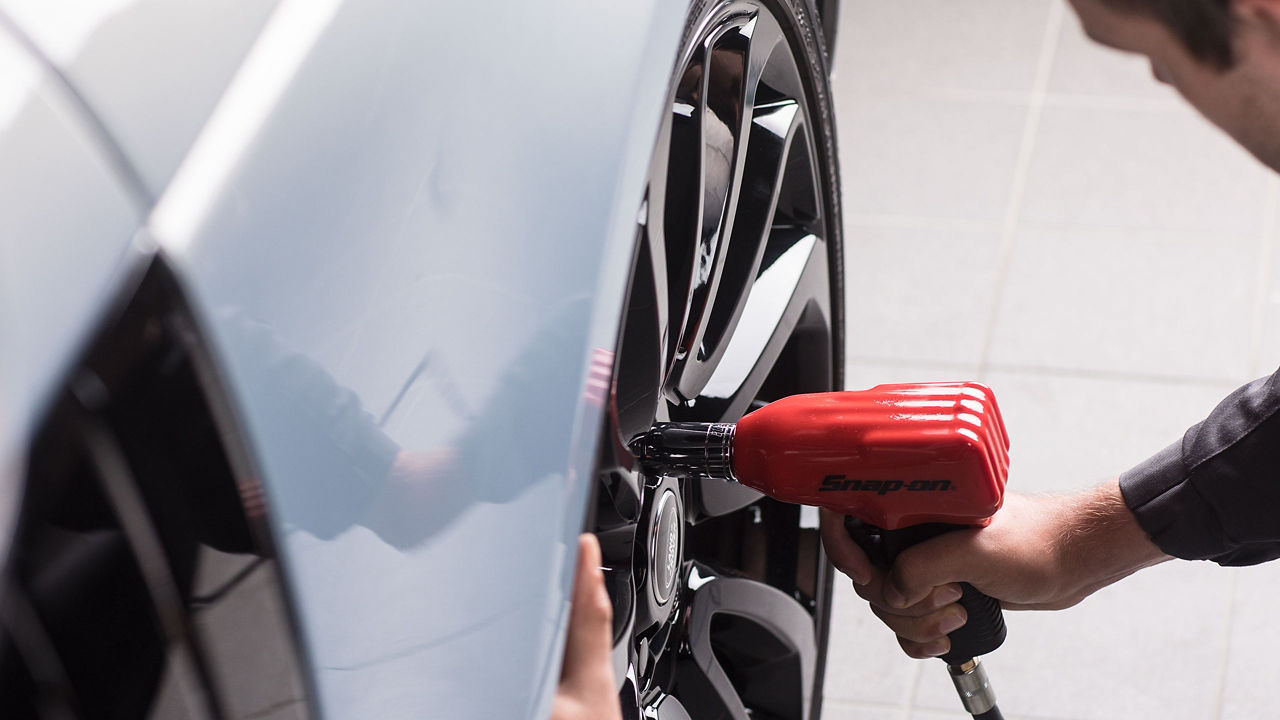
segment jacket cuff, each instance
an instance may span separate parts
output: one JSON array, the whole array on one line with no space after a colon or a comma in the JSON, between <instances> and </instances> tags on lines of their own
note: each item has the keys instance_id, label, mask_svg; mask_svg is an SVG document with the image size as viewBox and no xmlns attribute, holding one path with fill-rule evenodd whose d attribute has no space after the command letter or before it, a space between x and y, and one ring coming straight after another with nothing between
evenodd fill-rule
<instances>
[{"instance_id":1,"label":"jacket cuff","mask_svg":"<svg viewBox=\"0 0 1280 720\"><path fill-rule=\"evenodd\" d=\"M1119 477L1120 490L1126 504L1143 530L1161 551L1171 556L1184 559L1206 559L1214 553L1209 548L1221 548L1223 536L1221 526L1188 476L1182 458L1182 442L1176 442Z\"/></svg>"}]
</instances>

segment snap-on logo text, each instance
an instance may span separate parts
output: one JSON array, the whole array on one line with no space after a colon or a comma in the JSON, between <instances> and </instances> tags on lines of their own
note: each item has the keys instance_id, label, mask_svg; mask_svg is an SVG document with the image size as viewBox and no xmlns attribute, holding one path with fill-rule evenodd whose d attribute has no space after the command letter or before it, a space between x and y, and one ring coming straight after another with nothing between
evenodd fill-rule
<instances>
[{"instance_id":1,"label":"snap-on logo text","mask_svg":"<svg viewBox=\"0 0 1280 720\"><path fill-rule=\"evenodd\" d=\"M823 478L819 492L848 491L873 492L879 495L902 491L913 492L947 491L952 489L951 480L918 480L907 482L895 480L866 480L850 479L843 475L829 475Z\"/></svg>"}]
</instances>

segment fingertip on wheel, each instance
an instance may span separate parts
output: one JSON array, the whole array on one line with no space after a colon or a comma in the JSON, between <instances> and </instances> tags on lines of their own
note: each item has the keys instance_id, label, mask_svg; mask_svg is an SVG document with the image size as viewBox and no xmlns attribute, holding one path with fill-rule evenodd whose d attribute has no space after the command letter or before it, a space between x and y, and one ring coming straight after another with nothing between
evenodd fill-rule
<instances>
[{"instance_id":1,"label":"fingertip on wheel","mask_svg":"<svg viewBox=\"0 0 1280 720\"><path fill-rule=\"evenodd\" d=\"M597 537L592 533L581 533L578 538L578 547L580 564L584 564L589 567L594 567L598 568L601 560L601 550Z\"/></svg>"},{"instance_id":2,"label":"fingertip on wheel","mask_svg":"<svg viewBox=\"0 0 1280 720\"><path fill-rule=\"evenodd\" d=\"M598 540L593 533L582 533L578 540L578 551L579 555L575 593L577 602L583 606L583 610L598 618L602 616L606 622L611 622L612 607L604 582L604 575L601 567L602 555Z\"/></svg>"}]
</instances>

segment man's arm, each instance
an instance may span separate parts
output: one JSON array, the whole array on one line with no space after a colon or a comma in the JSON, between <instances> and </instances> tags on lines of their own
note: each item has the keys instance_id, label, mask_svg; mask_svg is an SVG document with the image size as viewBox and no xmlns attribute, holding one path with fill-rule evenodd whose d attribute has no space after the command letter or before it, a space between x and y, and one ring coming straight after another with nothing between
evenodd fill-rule
<instances>
[{"instance_id":1,"label":"man's arm","mask_svg":"<svg viewBox=\"0 0 1280 720\"><path fill-rule=\"evenodd\" d=\"M1280 370L1271 376L1245 385L1223 400L1206 420L1189 429L1181 440L1119 478L1124 499L1155 543L1170 555L1185 559L1209 559L1224 565L1251 565L1280 557L1280 427Z\"/></svg>"},{"instance_id":2,"label":"man's arm","mask_svg":"<svg viewBox=\"0 0 1280 720\"><path fill-rule=\"evenodd\" d=\"M1074 605L1089 594L1141 568L1173 557L1212 560L1225 565L1248 565L1280 557L1280 445L1280 373L1245 385L1222 401L1206 420L1190 429L1181 440L1114 481L1077 495L1054 497L1011 496L986 529L951 533L905 551L887 577L870 567L864 554L846 537L839 516L824 514L823 537L829 556L840 569L854 578L858 591L898 636L907 653L919 657L941 654L947 650L945 634L964 620L962 608L954 604L960 581L968 581L1010 609L1058 609Z\"/></svg>"}]
</instances>

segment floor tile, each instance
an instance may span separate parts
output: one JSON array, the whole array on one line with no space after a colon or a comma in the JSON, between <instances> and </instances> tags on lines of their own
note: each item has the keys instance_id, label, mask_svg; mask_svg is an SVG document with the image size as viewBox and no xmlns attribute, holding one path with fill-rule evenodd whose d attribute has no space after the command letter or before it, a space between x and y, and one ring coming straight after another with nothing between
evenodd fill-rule
<instances>
[{"instance_id":1,"label":"floor tile","mask_svg":"<svg viewBox=\"0 0 1280 720\"><path fill-rule=\"evenodd\" d=\"M1108 378L1087 378L1039 373L992 371L984 380L995 392L1011 439L1010 491L1030 493L1071 491L1090 487L1126 471L1182 437L1187 428L1204 419L1233 388L1228 385L1192 385Z\"/></svg>"},{"instance_id":2,"label":"floor tile","mask_svg":"<svg viewBox=\"0 0 1280 720\"><path fill-rule=\"evenodd\" d=\"M829 703L824 706L822 713L823 720L908 720L907 711L902 707L859 704Z\"/></svg>"},{"instance_id":3,"label":"floor tile","mask_svg":"<svg viewBox=\"0 0 1280 720\"><path fill-rule=\"evenodd\" d=\"M998 317L992 334L991 363L1239 381L1248 379L1253 331L1258 240L1211 238L1145 231L1026 229L1019 232Z\"/></svg>"},{"instance_id":4,"label":"floor tile","mask_svg":"<svg viewBox=\"0 0 1280 720\"><path fill-rule=\"evenodd\" d=\"M227 716L244 718L270 714L271 718L304 717L304 705L298 698L305 694L295 668L286 660L293 652L287 620L287 609L282 606L278 591L280 581L273 562L256 567L237 584L233 584L214 602L204 607L193 619L193 627L202 642L216 682L227 692L225 699ZM154 717L180 717L185 715L158 715Z\"/></svg>"},{"instance_id":5,"label":"floor tile","mask_svg":"<svg viewBox=\"0 0 1280 720\"><path fill-rule=\"evenodd\" d=\"M1271 563L1266 565L1230 570L1236 573L1230 636L1224 679L1221 720L1251 720L1259 717L1260 709L1268 708L1274 711L1278 704L1277 689L1280 684L1280 669L1275 660L1276 649L1280 647L1280 626L1276 613L1277 599L1280 595L1280 564Z\"/></svg>"},{"instance_id":6,"label":"floor tile","mask_svg":"<svg viewBox=\"0 0 1280 720\"><path fill-rule=\"evenodd\" d=\"M1006 613L1010 636L1003 647L984 659L1001 708L1009 717L1071 718L1081 720L1112 720L1116 718L1159 718L1163 720L1202 720L1213 716L1218 682L1217 668L1225 648L1229 574L1213 564L1172 561L1138 573L1093 595L1076 607L1063 611ZM956 701L955 692L943 668L921 674L916 703L918 708L950 710Z\"/></svg>"},{"instance_id":7,"label":"floor tile","mask_svg":"<svg viewBox=\"0 0 1280 720\"><path fill-rule=\"evenodd\" d=\"M1268 242L1267 254L1260 254L1259 260L1260 270L1265 278L1265 287L1260 300L1261 321L1258 353L1255 359L1254 373L1260 375L1273 372L1280 364L1280 238L1273 237Z\"/></svg>"},{"instance_id":8,"label":"floor tile","mask_svg":"<svg viewBox=\"0 0 1280 720\"><path fill-rule=\"evenodd\" d=\"M999 227L984 231L965 228L885 228L854 226L847 231L845 251L846 267L847 329L851 351L857 355L949 363L978 364L981 359L985 329L989 317L1001 236Z\"/></svg>"},{"instance_id":9,"label":"floor tile","mask_svg":"<svg viewBox=\"0 0 1280 720\"><path fill-rule=\"evenodd\" d=\"M852 94L837 98L845 214L852 216L863 214L994 221L1004 220L1027 111L1025 106L988 104L947 98L906 95Z\"/></svg>"},{"instance_id":10,"label":"floor tile","mask_svg":"<svg viewBox=\"0 0 1280 720\"><path fill-rule=\"evenodd\" d=\"M846 365L845 388L851 390L867 389L881 384L898 383L965 381L978 378L977 365L969 366L959 365L951 366L923 363L884 361L868 361L860 359L855 359Z\"/></svg>"},{"instance_id":11,"label":"floor tile","mask_svg":"<svg viewBox=\"0 0 1280 720\"><path fill-rule=\"evenodd\" d=\"M961 3L950 0L856 0L841 4L840 43L836 59L835 90L838 94L856 89L885 88L898 91L904 88L1029 93L1032 88L1051 1L1047 0L967 0Z\"/></svg>"},{"instance_id":12,"label":"floor tile","mask_svg":"<svg viewBox=\"0 0 1280 720\"><path fill-rule=\"evenodd\" d=\"M911 713L910 720L972 720L972 716L962 711L954 712L943 712L918 710ZM961 706L958 697L956 701L957 706ZM1014 720L1014 718L1008 718L1008 720Z\"/></svg>"},{"instance_id":13,"label":"floor tile","mask_svg":"<svg viewBox=\"0 0 1280 720\"><path fill-rule=\"evenodd\" d=\"M1214 234L1259 236L1263 227L1266 170L1220 132L1188 108L1171 111L1046 106L1043 113L1030 166L1021 217L1024 221L1060 224L1201 231Z\"/></svg>"},{"instance_id":14,"label":"floor tile","mask_svg":"<svg viewBox=\"0 0 1280 720\"><path fill-rule=\"evenodd\" d=\"M1182 101L1174 89L1157 81L1153 76L1149 61L1144 57L1107 48L1086 37L1074 12L1069 11L1060 31L1053 65L1049 81L1048 92L1055 95L1105 97L1131 102L1155 103L1173 106Z\"/></svg>"},{"instance_id":15,"label":"floor tile","mask_svg":"<svg viewBox=\"0 0 1280 720\"><path fill-rule=\"evenodd\" d=\"M836 701L898 706L909 700L915 670L913 661L902 653L893 634L870 611L866 603L856 595L849 580L838 574L834 592L834 602L825 680L825 697Z\"/></svg>"}]
</instances>

